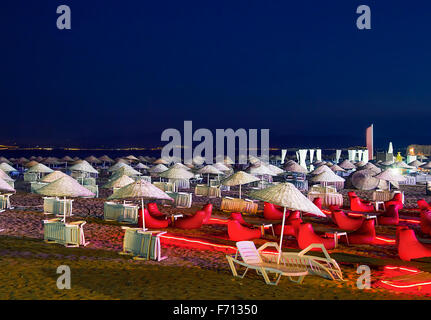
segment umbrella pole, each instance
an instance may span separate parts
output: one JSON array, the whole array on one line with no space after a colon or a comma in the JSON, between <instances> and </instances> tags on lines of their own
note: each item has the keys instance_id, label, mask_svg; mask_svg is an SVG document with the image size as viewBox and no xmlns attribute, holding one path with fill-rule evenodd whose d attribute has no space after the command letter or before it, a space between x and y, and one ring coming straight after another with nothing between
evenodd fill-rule
<instances>
[{"instance_id":1,"label":"umbrella pole","mask_svg":"<svg viewBox=\"0 0 431 320\"><path fill-rule=\"evenodd\" d=\"M209 187L210 185L209 176L209 172L207 175L207 181Z\"/></svg>"},{"instance_id":2,"label":"umbrella pole","mask_svg":"<svg viewBox=\"0 0 431 320\"><path fill-rule=\"evenodd\" d=\"M283 215L282 226L280 238L279 253L277 263L278 265L280 262L280 261L282 250L282 243L284 231L285 224L286 208L285 206L284 208Z\"/></svg>"},{"instance_id":3,"label":"umbrella pole","mask_svg":"<svg viewBox=\"0 0 431 320\"><path fill-rule=\"evenodd\" d=\"M241 199L241 183L239 186L239 199Z\"/></svg>"},{"instance_id":4,"label":"umbrella pole","mask_svg":"<svg viewBox=\"0 0 431 320\"><path fill-rule=\"evenodd\" d=\"M141 199L142 215L142 221L143 231L145 231L146 230L145 225L144 211L145 209L144 205L144 201L142 197Z\"/></svg>"},{"instance_id":5,"label":"umbrella pole","mask_svg":"<svg viewBox=\"0 0 431 320\"><path fill-rule=\"evenodd\" d=\"M64 223L66 223L66 196L64 196Z\"/></svg>"}]
</instances>

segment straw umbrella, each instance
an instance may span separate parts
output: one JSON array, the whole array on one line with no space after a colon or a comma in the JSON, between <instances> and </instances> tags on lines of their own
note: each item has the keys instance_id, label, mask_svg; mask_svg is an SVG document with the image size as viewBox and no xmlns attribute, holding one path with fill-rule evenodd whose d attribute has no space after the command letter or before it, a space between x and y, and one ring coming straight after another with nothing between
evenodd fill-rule
<instances>
[{"instance_id":1,"label":"straw umbrella","mask_svg":"<svg viewBox=\"0 0 431 320\"><path fill-rule=\"evenodd\" d=\"M275 175L279 175L285 172L284 170L274 165L270 164L266 164L266 165L271 171L275 173Z\"/></svg>"},{"instance_id":2,"label":"straw umbrella","mask_svg":"<svg viewBox=\"0 0 431 320\"><path fill-rule=\"evenodd\" d=\"M60 171L55 171L47 175L40 180L40 182L46 183L50 183L55 181L65 176L69 176L68 175Z\"/></svg>"},{"instance_id":3,"label":"straw umbrella","mask_svg":"<svg viewBox=\"0 0 431 320\"><path fill-rule=\"evenodd\" d=\"M247 170L247 172L255 176L260 176L261 184L261 188L263 184L263 178L265 175L274 176L276 175L273 171L266 166L262 165L256 166L250 166Z\"/></svg>"},{"instance_id":4,"label":"straw umbrella","mask_svg":"<svg viewBox=\"0 0 431 320\"><path fill-rule=\"evenodd\" d=\"M223 163L222 162L218 162L213 165L213 166L217 169L223 172L227 172L231 170L231 168L230 168Z\"/></svg>"},{"instance_id":5,"label":"straw umbrella","mask_svg":"<svg viewBox=\"0 0 431 320\"><path fill-rule=\"evenodd\" d=\"M392 169L386 169L386 170L382 172L375 176L375 178L389 182L389 191L390 189L390 182L398 182L405 181L405 178L396 172L396 170Z\"/></svg>"},{"instance_id":6,"label":"straw umbrella","mask_svg":"<svg viewBox=\"0 0 431 320\"><path fill-rule=\"evenodd\" d=\"M431 169L431 161L428 162L420 166L421 169L429 169L427 170Z\"/></svg>"},{"instance_id":7,"label":"straw umbrella","mask_svg":"<svg viewBox=\"0 0 431 320\"><path fill-rule=\"evenodd\" d=\"M274 185L267 188L250 192L249 196L256 199L284 207L283 214L282 227L280 239L278 262L280 263L283 236L285 223L286 211L287 209L292 210L297 210L309 213L317 216L326 217L317 206L306 197L291 183L283 183Z\"/></svg>"},{"instance_id":8,"label":"straw umbrella","mask_svg":"<svg viewBox=\"0 0 431 320\"><path fill-rule=\"evenodd\" d=\"M5 162L4 162L0 164L0 169L1 169L5 172L7 173L17 171L16 169L7 163Z\"/></svg>"},{"instance_id":9,"label":"straw umbrella","mask_svg":"<svg viewBox=\"0 0 431 320\"><path fill-rule=\"evenodd\" d=\"M102 162L101 160L92 155L84 159L87 161L87 162L94 165L95 164L101 164Z\"/></svg>"},{"instance_id":10,"label":"straw umbrella","mask_svg":"<svg viewBox=\"0 0 431 320\"><path fill-rule=\"evenodd\" d=\"M311 172L312 175L317 175L323 172L329 172L333 173L333 171L325 164L326 165L322 165L318 167Z\"/></svg>"},{"instance_id":11,"label":"straw umbrella","mask_svg":"<svg viewBox=\"0 0 431 320\"><path fill-rule=\"evenodd\" d=\"M29 169L28 169L27 173L37 173L40 179L41 174L46 174L54 172L54 170L53 170L41 163L36 164L38 165L33 166Z\"/></svg>"},{"instance_id":12,"label":"straw umbrella","mask_svg":"<svg viewBox=\"0 0 431 320\"><path fill-rule=\"evenodd\" d=\"M157 176L158 175L162 172L168 170L168 166L167 168L164 164L157 164L157 165L150 168L149 171L151 173L152 173ZM159 175L160 180L161 182L161 178Z\"/></svg>"},{"instance_id":13,"label":"straw umbrella","mask_svg":"<svg viewBox=\"0 0 431 320\"><path fill-rule=\"evenodd\" d=\"M15 193L17 191L9 185L4 179L0 178L0 192L11 192Z\"/></svg>"},{"instance_id":14,"label":"straw umbrella","mask_svg":"<svg viewBox=\"0 0 431 320\"><path fill-rule=\"evenodd\" d=\"M143 230L146 230L145 225L144 211L145 207L144 204L144 200L168 200L173 201L173 199L166 194L166 193L147 181L140 180L125 186L115 191L108 199L118 199L137 198L141 198L142 214Z\"/></svg>"},{"instance_id":15,"label":"straw umbrella","mask_svg":"<svg viewBox=\"0 0 431 320\"><path fill-rule=\"evenodd\" d=\"M314 182L318 182L325 186L326 185L329 183L342 182L346 181L345 180L345 179L337 175L332 171L328 172L329 171L325 171L311 178L310 181Z\"/></svg>"},{"instance_id":16,"label":"straw umbrella","mask_svg":"<svg viewBox=\"0 0 431 320\"><path fill-rule=\"evenodd\" d=\"M0 162L3 163L4 162L10 165L12 165L12 162L10 161L6 158L2 156L1 158L0 156Z\"/></svg>"},{"instance_id":17,"label":"straw umbrella","mask_svg":"<svg viewBox=\"0 0 431 320\"><path fill-rule=\"evenodd\" d=\"M116 171L117 170L124 166L127 166L127 164L123 162L116 162L115 164L108 168L108 172Z\"/></svg>"},{"instance_id":18,"label":"straw umbrella","mask_svg":"<svg viewBox=\"0 0 431 320\"><path fill-rule=\"evenodd\" d=\"M284 169L287 172L293 172L298 173L307 174L307 170L301 166L296 162L292 160L290 160L285 164Z\"/></svg>"},{"instance_id":19,"label":"straw umbrella","mask_svg":"<svg viewBox=\"0 0 431 320\"><path fill-rule=\"evenodd\" d=\"M329 168L334 172L344 172L347 171L339 166L340 165L335 164Z\"/></svg>"},{"instance_id":20,"label":"straw umbrella","mask_svg":"<svg viewBox=\"0 0 431 320\"><path fill-rule=\"evenodd\" d=\"M381 182L376 178L374 177L375 173L374 172L370 170L364 169L365 170L360 170L354 173L350 178L352 184L356 189L361 190L370 190L374 189L379 186L379 182Z\"/></svg>"},{"instance_id":21,"label":"straw umbrella","mask_svg":"<svg viewBox=\"0 0 431 320\"><path fill-rule=\"evenodd\" d=\"M126 175L123 175L117 178L109 180L104 186L103 184L102 188L110 189L108 188L121 188L135 182L133 179Z\"/></svg>"},{"instance_id":22,"label":"straw umbrella","mask_svg":"<svg viewBox=\"0 0 431 320\"><path fill-rule=\"evenodd\" d=\"M158 159L153 162L153 164L157 165L159 164L168 165L169 163L168 161L162 158L160 158Z\"/></svg>"},{"instance_id":23,"label":"straw umbrella","mask_svg":"<svg viewBox=\"0 0 431 320\"><path fill-rule=\"evenodd\" d=\"M68 175L56 180L53 182L34 191L37 193L46 196L64 197L64 222L66 222L66 197L90 197L96 195L80 184L74 179Z\"/></svg>"},{"instance_id":24,"label":"straw umbrella","mask_svg":"<svg viewBox=\"0 0 431 320\"><path fill-rule=\"evenodd\" d=\"M38 162L34 160L32 160L30 161L24 165L24 167L29 168L38 164Z\"/></svg>"},{"instance_id":25,"label":"straw umbrella","mask_svg":"<svg viewBox=\"0 0 431 320\"><path fill-rule=\"evenodd\" d=\"M14 180L6 173L1 169L0 170L0 178L6 181L13 182Z\"/></svg>"},{"instance_id":26,"label":"straw umbrella","mask_svg":"<svg viewBox=\"0 0 431 320\"><path fill-rule=\"evenodd\" d=\"M88 173L98 174L98 171L94 168L85 160L84 160L80 162L76 164L75 164L69 168L72 171L78 171Z\"/></svg>"},{"instance_id":27,"label":"straw umbrella","mask_svg":"<svg viewBox=\"0 0 431 320\"><path fill-rule=\"evenodd\" d=\"M176 163L169 168L172 169L174 168L188 170L189 172L190 168L183 164L179 162Z\"/></svg>"},{"instance_id":28,"label":"straw umbrella","mask_svg":"<svg viewBox=\"0 0 431 320\"><path fill-rule=\"evenodd\" d=\"M247 184L253 182L255 182L261 180L254 176L243 171L239 171L221 181L221 184L228 186L234 186L239 185L239 197L241 200L241 187L243 184Z\"/></svg>"},{"instance_id":29,"label":"straw umbrella","mask_svg":"<svg viewBox=\"0 0 431 320\"><path fill-rule=\"evenodd\" d=\"M108 163L114 163L114 160L109 157L110 156L104 155L100 157L99 160L102 161L103 165L104 168L105 166L105 164Z\"/></svg>"},{"instance_id":30,"label":"straw umbrella","mask_svg":"<svg viewBox=\"0 0 431 320\"><path fill-rule=\"evenodd\" d=\"M355 165L353 165L350 161L346 159L347 160L345 160L341 163L338 165L342 168L346 170L356 169Z\"/></svg>"},{"instance_id":31,"label":"straw umbrella","mask_svg":"<svg viewBox=\"0 0 431 320\"><path fill-rule=\"evenodd\" d=\"M190 179L194 177L194 174L187 170L183 168L177 167L173 167L161 173L160 172L159 176L165 178L176 180L186 180ZM174 181L174 190L176 190L176 184Z\"/></svg>"},{"instance_id":32,"label":"straw umbrella","mask_svg":"<svg viewBox=\"0 0 431 320\"><path fill-rule=\"evenodd\" d=\"M135 161L136 162L140 161L139 160L139 159L132 155L127 156L125 159L127 159L133 162Z\"/></svg>"},{"instance_id":33,"label":"straw umbrella","mask_svg":"<svg viewBox=\"0 0 431 320\"><path fill-rule=\"evenodd\" d=\"M207 180L208 186L210 185L209 180L209 175L212 174L217 174L218 176L221 174L223 174L223 172L211 165L207 165L202 168L198 170L198 173L203 174L207 174Z\"/></svg>"},{"instance_id":34,"label":"straw umbrella","mask_svg":"<svg viewBox=\"0 0 431 320\"><path fill-rule=\"evenodd\" d=\"M125 175L129 176L130 177L143 175L141 173L130 166L126 165L117 170L113 172L111 179L115 177L116 178L120 176Z\"/></svg>"},{"instance_id":35,"label":"straw umbrella","mask_svg":"<svg viewBox=\"0 0 431 320\"><path fill-rule=\"evenodd\" d=\"M423 163L417 160L415 160L411 162L407 165L412 166L417 168L418 167L419 167L425 163Z\"/></svg>"}]
</instances>

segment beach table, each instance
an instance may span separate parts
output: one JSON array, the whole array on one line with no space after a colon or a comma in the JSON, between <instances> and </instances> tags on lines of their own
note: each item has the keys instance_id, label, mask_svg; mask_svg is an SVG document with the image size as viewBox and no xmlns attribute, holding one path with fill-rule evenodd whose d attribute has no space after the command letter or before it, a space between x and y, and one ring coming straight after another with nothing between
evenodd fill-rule
<instances>
[{"instance_id":1,"label":"beach table","mask_svg":"<svg viewBox=\"0 0 431 320\"><path fill-rule=\"evenodd\" d=\"M77 221L69 223L65 223L60 220L62 219L52 219L43 221L44 227L44 238L45 242L52 243L56 243L61 244L67 247L78 247L81 245L85 246L89 244L89 242L86 242L84 234L83 227L86 223L85 221Z\"/></svg>"},{"instance_id":2,"label":"beach table","mask_svg":"<svg viewBox=\"0 0 431 320\"><path fill-rule=\"evenodd\" d=\"M327 237L336 239L335 240L335 249L338 245L339 240L343 235L346 239L347 245L349 245L348 235L347 232L341 232L335 231L337 232L326 232L325 235Z\"/></svg>"},{"instance_id":3,"label":"beach table","mask_svg":"<svg viewBox=\"0 0 431 320\"><path fill-rule=\"evenodd\" d=\"M243 213L256 214L258 209L258 203L251 201L253 200L245 199L234 198L228 197L223 197L221 203L220 210L230 212L239 212Z\"/></svg>"},{"instance_id":4,"label":"beach table","mask_svg":"<svg viewBox=\"0 0 431 320\"><path fill-rule=\"evenodd\" d=\"M54 214L58 216L62 216L63 217L65 213L65 206L66 208L66 217L68 217L73 216L72 211L72 206L73 200L69 199L63 200L65 199L60 199L57 197L44 197L44 202L43 206L44 210L44 214ZM64 203L64 202L66 201L66 207Z\"/></svg>"},{"instance_id":5,"label":"beach table","mask_svg":"<svg viewBox=\"0 0 431 320\"><path fill-rule=\"evenodd\" d=\"M104 220L112 220L120 222L132 223L134 224L138 223L138 212L139 206L123 203L124 204L112 202L104 202Z\"/></svg>"},{"instance_id":6,"label":"beach table","mask_svg":"<svg viewBox=\"0 0 431 320\"><path fill-rule=\"evenodd\" d=\"M140 228L136 228L122 227L125 232L123 243L123 250L120 254L130 255L134 256L133 259L140 260L151 260L160 261L166 259L167 257L161 255L161 247L160 236L166 233L164 230L163 232L157 231L144 231Z\"/></svg>"}]
</instances>

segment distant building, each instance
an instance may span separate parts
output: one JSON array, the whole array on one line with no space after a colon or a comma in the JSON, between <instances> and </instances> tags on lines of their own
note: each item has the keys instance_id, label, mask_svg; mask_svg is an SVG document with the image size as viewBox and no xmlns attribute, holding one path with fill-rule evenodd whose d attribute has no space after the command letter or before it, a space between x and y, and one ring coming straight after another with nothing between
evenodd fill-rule
<instances>
[{"instance_id":1,"label":"distant building","mask_svg":"<svg viewBox=\"0 0 431 320\"><path fill-rule=\"evenodd\" d=\"M407 147L406 154L409 155L418 155L431 156L431 145L418 145L412 144Z\"/></svg>"},{"instance_id":2,"label":"distant building","mask_svg":"<svg viewBox=\"0 0 431 320\"><path fill-rule=\"evenodd\" d=\"M371 124L371 126L366 129L366 145L368 152L368 160L372 160L374 156L373 151L373 124Z\"/></svg>"}]
</instances>

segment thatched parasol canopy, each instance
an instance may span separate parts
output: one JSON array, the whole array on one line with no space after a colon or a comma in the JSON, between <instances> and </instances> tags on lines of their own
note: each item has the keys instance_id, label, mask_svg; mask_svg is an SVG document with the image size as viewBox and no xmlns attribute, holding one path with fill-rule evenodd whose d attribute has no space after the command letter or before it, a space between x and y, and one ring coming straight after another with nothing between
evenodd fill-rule
<instances>
[{"instance_id":1,"label":"thatched parasol canopy","mask_svg":"<svg viewBox=\"0 0 431 320\"><path fill-rule=\"evenodd\" d=\"M379 185L379 179L378 179L374 177L375 173L374 172L370 170L364 169L365 170L360 170L356 172L351 176L351 180L352 184L356 189L361 190L371 190L377 188Z\"/></svg>"},{"instance_id":2,"label":"thatched parasol canopy","mask_svg":"<svg viewBox=\"0 0 431 320\"><path fill-rule=\"evenodd\" d=\"M290 172L300 173L307 174L307 170L294 161L293 160L289 160L285 165L284 167L285 171Z\"/></svg>"},{"instance_id":3,"label":"thatched parasol canopy","mask_svg":"<svg viewBox=\"0 0 431 320\"><path fill-rule=\"evenodd\" d=\"M259 165L253 165L248 168L247 167L247 172L253 175L257 176L261 176L266 175L275 176L276 174L270 169L266 166L261 164Z\"/></svg>"},{"instance_id":4,"label":"thatched parasol canopy","mask_svg":"<svg viewBox=\"0 0 431 320\"><path fill-rule=\"evenodd\" d=\"M0 170L0 178L6 181L14 181L10 176L1 169Z\"/></svg>"},{"instance_id":5,"label":"thatched parasol canopy","mask_svg":"<svg viewBox=\"0 0 431 320\"><path fill-rule=\"evenodd\" d=\"M249 196L256 199L278 205L290 210L297 210L315 215L317 216L326 217L326 215L322 213L320 209L316 206L296 188L293 184L289 183L282 183L259 190L255 190L249 193Z\"/></svg>"},{"instance_id":6,"label":"thatched parasol canopy","mask_svg":"<svg viewBox=\"0 0 431 320\"><path fill-rule=\"evenodd\" d=\"M128 165L126 165L113 172L111 180L113 178L117 178L123 175L126 175L130 177L134 176L138 176L142 175L141 173L130 166Z\"/></svg>"},{"instance_id":7,"label":"thatched parasol canopy","mask_svg":"<svg viewBox=\"0 0 431 320\"><path fill-rule=\"evenodd\" d=\"M102 155L104 156L99 157L99 160L105 163L114 163L115 161L108 156L106 155Z\"/></svg>"},{"instance_id":8,"label":"thatched parasol canopy","mask_svg":"<svg viewBox=\"0 0 431 320\"><path fill-rule=\"evenodd\" d=\"M339 166L340 165L335 164L329 168L334 172L344 172L347 171Z\"/></svg>"},{"instance_id":9,"label":"thatched parasol canopy","mask_svg":"<svg viewBox=\"0 0 431 320\"><path fill-rule=\"evenodd\" d=\"M140 180L125 186L117 190L108 198L109 200L116 199L139 198L146 200L174 200L165 193L165 192L161 190L152 184L144 180Z\"/></svg>"},{"instance_id":10,"label":"thatched parasol canopy","mask_svg":"<svg viewBox=\"0 0 431 320\"><path fill-rule=\"evenodd\" d=\"M345 180L345 179L337 175L332 171L328 172L329 171L325 171L311 178L310 181L315 182L322 182L326 183L339 182L344 182Z\"/></svg>"},{"instance_id":11,"label":"thatched parasol canopy","mask_svg":"<svg viewBox=\"0 0 431 320\"><path fill-rule=\"evenodd\" d=\"M428 162L420 166L420 168L425 169L431 169L431 161Z\"/></svg>"},{"instance_id":12,"label":"thatched parasol canopy","mask_svg":"<svg viewBox=\"0 0 431 320\"><path fill-rule=\"evenodd\" d=\"M395 162L394 165L396 168L407 169L415 169L415 167L413 166L408 165L403 161L398 161L400 162Z\"/></svg>"},{"instance_id":13,"label":"thatched parasol canopy","mask_svg":"<svg viewBox=\"0 0 431 320\"><path fill-rule=\"evenodd\" d=\"M103 184L102 188L110 189L108 188L121 188L135 182L133 179L126 175L123 175L115 179L112 179L104 185Z\"/></svg>"},{"instance_id":14,"label":"thatched parasol canopy","mask_svg":"<svg viewBox=\"0 0 431 320\"><path fill-rule=\"evenodd\" d=\"M135 169L148 169L150 168L146 165L142 163L138 163L135 167Z\"/></svg>"},{"instance_id":15,"label":"thatched parasol canopy","mask_svg":"<svg viewBox=\"0 0 431 320\"><path fill-rule=\"evenodd\" d=\"M169 169L160 173L159 176L163 178L174 179L186 180L190 179L194 177L194 174L187 170L183 168L175 168L173 167Z\"/></svg>"},{"instance_id":16,"label":"thatched parasol canopy","mask_svg":"<svg viewBox=\"0 0 431 320\"><path fill-rule=\"evenodd\" d=\"M102 163L102 161L94 156L92 155L84 159L89 163L93 163L98 164Z\"/></svg>"},{"instance_id":17,"label":"thatched parasol canopy","mask_svg":"<svg viewBox=\"0 0 431 320\"><path fill-rule=\"evenodd\" d=\"M243 171L238 171L225 179L221 181L221 184L229 186L233 186L246 184L258 181L261 180L256 177Z\"/></svg>"},{"instance_id":18,"label":"thatched parasol canopy","mask_svg":"<svg viewBox=\"0 0 431 320\"><path fill-rule=\"evenodd\" d=\"M0 169L7 173L10 172L18 171L16 169L7 163L5 162L4 162L0 164Z\"/></svg>"},{"instance_id":19,"label":"thatched parasol canopy","mask_svg":"<svg viewBox=\"0 0 431 320\"><path fill-rule=\"evenodd\" d=\"M393 182L398 182L405 181L405 178L401 175L394 169L389 168L378 174L374 176L375 178L386 181Z\"/></svg>"},{"instance_id":20,"label":"thatched parasol canopy","mask_svg":"<svg viewBox=\"0 0 431 320\"><path fill-rule=\"evenodd\" d=\"M40 182L46 183L50 183L55 181L65 176L67 176L68 175L62 172L57 170L47 175L40 180Z\"/></svg>"},{"instance_id":21,"label":"thatched parasol canopy","mask_svg":"<svg viewBox=\"0 0 431 320\"><path fill-rule=\"evenodd\" d=\"M333 171L325 164L326 165L322 165L318 167L311 172L312 175L317 175L324 172L329 172L333 173Z\"/></svg>"},{"instance_id":22,"label":"thatched parasol canopy","mask_svg":"<svg viewBox=\"0 0 431 320\"><path fill-rule=\"evenodd\" d=\"M91 173L98 174L98 171L94 168L85 160L83 160L83 161L70 167L69 169L73 171L77 171Z\"/></svg>"},{"instance_id":23,"label":"thatched parasol canopy","mask_svg":"<svg viewBox=\"0 0 431 320\"><path fill-rule=\"evenodd\" d=\"M346 159L347 160L345 160L341 163L338 165L342 168L346 170L356 169L356 166L350 162L350 161Z\"/></svg>"},{"instance_id":24,"label":"thatched parasol canopy","mask_svg":"<svg viewBox=\"0 0 431 320\"><path fill-rule=\"evenodd\" d=\"M30 173L50 173L54 172L53 170L43 164L39 163L36 165L31 167L27 172Z\"/></svg>"},{"instance_id":25,"label":"thatched parasol canopy","mask_svg":"<svg viewBox=\"0 0 431 320\"><path fill-rule=\"evenodd\" d=\"M26 168L30 168L38 164L38 162L34 160L32 160L30 161L24 165Z\"/></svg>"},{"instance_id":26,"label":"thatched parasol canopy","mask_svg":"<svg viewBox=\"0 0 431 320\"><path fill-rule=\"evenodd\" d=\"M72 162L75 160L69 156L63 156L65 157L61 158L61 161L64 162Z\"/></svg>"},{"instance_id":27,"label":"thatched parasol canopy","mask_svg":"<svg viewBox=\"0 0 431 320\"><path fill-rule=\"evenodd\" d=\"M203 174L223 174L223 172L211 165L207 165L202 168L198 170L198 173Z\"/></svg>"},{"instance_id":28,"label":"thatched parasol canopy","mask_svg":"<svg viewBox=\"0 0 431 320\"><path fill-rule=\"evenodd\" d=\"M266 166L273 172L274 172L276 176L277 175L281 174L285 172L284 170L276 166L271 164L267 164Z\"/></svg>"},{"instance_id":29,"label":"thatched parasol canopy","mask_svg":"<svg viewBox=\"0 0 431 320\"><path fill-rule=\"evenodd\" d=\"M159 164L168 165L169 163L168 161L162 158L160 158L158 159L153 162L153 164L157 165Z\"/></svg>"},{"instance_id":30,"label":"thatched parasol canopy","mask_svg":"<svg viewBox=\"0 0 431 320\"><path fill-rule=\"evenodd\" d=\"M116 171L122 167L127 166L127 164L123 162L116 162L116 163L109 168L108 167L108 172Z\"/></svg>"},{"instance_id":31,"label":"thatched parasol canopy","mask_svg":"<svg viewBox=\"0 0 431 320\"><path fill-rule=\"evenodd\" d=\"M411 162L407 165L412 166L417 168L418 167L419 167L425 163L423 163L417 160L415 160Z\"/></svg>"},{"instance_id":32,"label":"thatched parasol canopy","mask_svg":"<svg viewBox=\"0 0 431 320\"><path fill-rule=\"evenodd\" d=\"M9 185L4 179L0 178L0 192L11 192L15 193L17 191Z\"/></svg>"},{"instance_id":33,"label":"thatched parasol canopy","mask_svg":"<svg viewBox=\"0 0 431 320\"><path fill-rule=\"evenodd\" d=\"M90 191L86 188L80 184L74 179L68 176L65 176L51 183L36 190L35 192L42 195L47 196L70 197L91 197L96 195Z\"/></svg>"},{"instance_id":34,"label":"thatched parasol canopy","mask_svg":"<svg viewBox=\"0 0 431 320\"><path fill-rule=\"evenodd\" d=\"M139 161L139 159L132 155L130 155L126 157L125 158L131 161Z\"/></svg>"},{"instance_id":35,"label":"thatched parasol canopy","mask_svg":"<svg viewBox=\"0 0 431 320\"><path fill-rule=\"evenodd\" d=\"M167 168L164 164L157 164L157 165L150 168L149 171L152 173L160 173L165 171L168 170L168 166Z\"/></svg>"},{"instance_id":36,"label":"thatched parasol canopy","mask_svg":"<svg viewBox=\"0 0 431 320\"><path fill-rule=\"evenodd\" d=\"M171 169L175 168L177 169L181 169L188 170L189 172L190 168L183 164L179 162L176 163L169 168Z\"/></svg>"},{"instance_id":37,"label":"thatched parasol canopy","mask_svg":"<svg viewBox=\"0 0 431 320\"><path fill-rule=\"evenodd\" d=\"M8 164L12 165L12 162L10 161L6 158L2 156L1 158L0 156L0 163L3 163L4 162Z\"/></svg>"},{"instance_id":38,"label":"thatched parasol canopy","mask_svg":"<svg viewBox=\"0 0 431 320\"><path fill-rule=\"evenodd\" d=\"M216 169L217 169L223 172L226 172L231 170L230 168L223 163L222 162L218 162L213 165Z\"/></svg>"}]
</instances>

